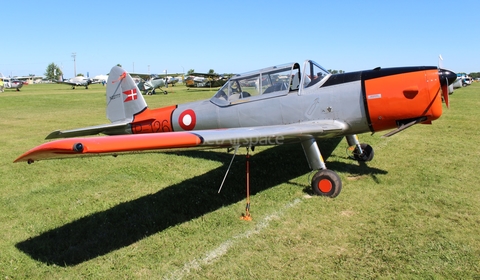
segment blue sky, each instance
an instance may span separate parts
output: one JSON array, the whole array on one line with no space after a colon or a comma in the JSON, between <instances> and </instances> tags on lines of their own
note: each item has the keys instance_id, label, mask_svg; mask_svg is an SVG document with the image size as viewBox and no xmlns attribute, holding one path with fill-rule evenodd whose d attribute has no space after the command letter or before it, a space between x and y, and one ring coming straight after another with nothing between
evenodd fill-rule
<instances>
[{"instance_id":1,"label":"blue sky","mask_svg":"<svg viewBox=\"0 0 480 280\"><path fill-rule=\"evenodd\" d=\"M72 53L76 53L76 72L92 76L108 73L113 65L120 64L128 71L147 73L184 72L193 69L197 72L207 72L212 68L218 73L239 73L289 62L302 62L306 59L312 59L328 69L351 71L383 67L422 65L438 66L438 56L442 54L444 67L457 72L480 72L479 37L480 1L409 0L395 1L322 1L318 0L276 1L189 1L21 1L21 5L9 0L1 5L1 20L3 32L0 55L0 72L7 76L43 75L48 65L53 62L62 68L65 78L73 76L74 68Z\"/></svg>"}]
</instances>

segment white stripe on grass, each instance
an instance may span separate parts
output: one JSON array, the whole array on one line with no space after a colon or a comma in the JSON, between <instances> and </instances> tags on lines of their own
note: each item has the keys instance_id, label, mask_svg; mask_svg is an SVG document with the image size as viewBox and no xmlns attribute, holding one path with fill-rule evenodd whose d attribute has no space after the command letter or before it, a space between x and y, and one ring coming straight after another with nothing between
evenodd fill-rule
<instances>
[{"instance_id":1,"label":"white stripe on grass","mask_svg":"<svg viewBox=\"0 0 480 280\"><path fill-rule=\"evenodd\" d=\"M284 213L284 212L300 203L303 200L299 199L295 199L294 201L287 204L281 209L267 216L260 221L256 227L256 228L235 236L224 242L214 249L206 253L202 258L198 258L194 259L189 262L185 263L183 267L179 269L173 271L167 276L163 279L181 279L185 277L193 270L197 270L214 262L220 258L228 252L228 250L242 239L250 238L253 235L260 233L263 229L267 228L272 220L280 218Z\"/></svg>"}]
</instances>

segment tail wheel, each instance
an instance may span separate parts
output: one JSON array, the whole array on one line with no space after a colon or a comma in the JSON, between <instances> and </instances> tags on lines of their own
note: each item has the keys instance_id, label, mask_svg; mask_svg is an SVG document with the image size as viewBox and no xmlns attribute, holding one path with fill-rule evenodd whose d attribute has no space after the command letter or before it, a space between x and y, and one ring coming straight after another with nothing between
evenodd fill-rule
<instances>
[{"instance_id":1,"label":"tail wheel","mask_svg":"<svg viewBox=\"0 0 480 280\"><path fill-rule=\"evenodd\" d=\"M326 196L332 198L336 197L341 191L342 187L342 183L340 177L334 172L328 169L324 169L317 172L313 177L311 183L314 194L321 196Z\"/></svg>"},{"instance_id":2,"label":"tail wheel","mask_svg":"<svg viewBox=\"0 0 480 280\"><path fill-rule=\"evenodd\" d=\"M370 145L362 143L363 144L360 144L362 151L362 153L358 153L357 148L354 149L353 154L353 159L359 161L370 161L373 159L374 155L374 151L372 147Z\"/></svg>"}]
</instances>

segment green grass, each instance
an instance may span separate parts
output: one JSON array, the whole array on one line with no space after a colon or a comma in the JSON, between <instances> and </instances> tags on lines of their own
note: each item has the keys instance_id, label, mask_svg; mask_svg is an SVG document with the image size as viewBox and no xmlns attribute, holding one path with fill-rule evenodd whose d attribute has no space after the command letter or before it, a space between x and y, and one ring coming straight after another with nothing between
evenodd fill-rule
<instances>
[{"instance_id":1,"label":"green grass","mask_svg":"<svg viewBox=\"0 0 480 280\"><path fill-rule=\"evenodd\" d=\"M93 158L41 161L32 165L12 163L14 159L27 150L44 142L44 137L53 130L73 128L105 123L105 88L94 84L88 90L60 85L27 85L20 92L8 91L0 94L0 166L0 277L7 279L163 278L170 279L326 279L337 278L480 279L480 175L478 171L480 107L480 82L468 87L456 90L450 97L451 108L431 125L418 125L390 138L381 138L382 133L360 135L360 140L374 146L376 156L372 162L361 164L345 158L345 139L332 139L319 143L323 154L327 156L327 166L341 176L344 186L340 195L334 199L310 196L309 179L311 175L300 145L257 148L251 158L251 211L253 220L248 222L238 219L245 209L245 150L237 157L221 193L216 194L232 155L223 150L168 152ZM207 98L213 95L214 90L174 86L168 95L144 96L152 108Z\"/></svg>"}]
</instances>

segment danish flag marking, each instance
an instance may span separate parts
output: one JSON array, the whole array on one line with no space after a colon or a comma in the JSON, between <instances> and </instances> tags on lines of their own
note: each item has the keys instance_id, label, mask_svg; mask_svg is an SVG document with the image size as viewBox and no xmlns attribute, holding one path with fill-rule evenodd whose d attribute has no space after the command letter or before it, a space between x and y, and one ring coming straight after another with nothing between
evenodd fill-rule
<instances>
[{"instance_id":1,"label":"danish flag marking","mask_svg":"<svg viewBox=\"0 0 480 280\"><path fill-rule=\"evenodd\" d=\"M123 92L123 94L127 95L127 98L123 101L126 102L132 101L137 99L137 97L138 97L136 88L129 90Z\"/></svg>"}]
</instances>

